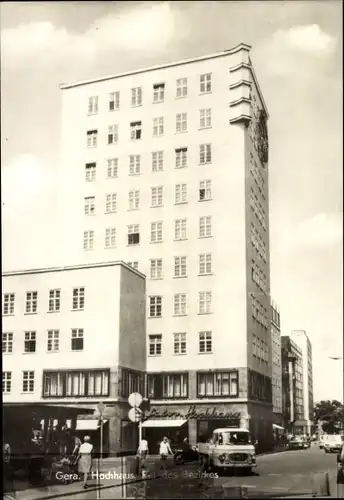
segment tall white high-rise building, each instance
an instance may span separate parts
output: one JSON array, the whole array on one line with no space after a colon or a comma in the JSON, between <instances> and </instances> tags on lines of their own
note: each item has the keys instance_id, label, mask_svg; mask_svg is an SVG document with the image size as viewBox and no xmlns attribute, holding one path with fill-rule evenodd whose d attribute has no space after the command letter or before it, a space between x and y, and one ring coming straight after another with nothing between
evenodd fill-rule
<instances>
[{"instance_id":1,"label":"tall white high-rise building","mask_svg":"<svg viewBox=\"0 0 344 500\"><path fill-rule=\"evenodd\" d=\"M262 443L268 443L271 436L272 411L270 305L269 219L267 110L251 61L249 45L241 45L219 53L62 86L62 152L60 170L60 234L65 251L61 253L61 264L124 260L147 276L147 394L152 400L152 415L175 415L192 443L218 425L242 418L251 426L254 437Z\"/></svg>"},{"instance_id":2,"label":"tall white high-rise building","mask_svg":"<svg viewBox=\"0 0 344 500\"><path fill-rule=\"evenodd\" d=\"M313 421L313 411L314 407L313 392L313 379L312 356L312 346L305 330L295 330L290 333L290 337L302 351L303 375L303 386L304 408L304 419L306 422L306 432L310 434L312 429Z\"/></svg>"}]
</instances>

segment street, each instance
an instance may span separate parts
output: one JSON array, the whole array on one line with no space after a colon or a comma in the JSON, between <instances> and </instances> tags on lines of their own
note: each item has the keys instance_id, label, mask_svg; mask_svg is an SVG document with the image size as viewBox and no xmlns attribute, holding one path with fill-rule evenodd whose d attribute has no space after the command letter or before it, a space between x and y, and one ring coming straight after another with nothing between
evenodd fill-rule
<instances>
[{"instance_id":1,"label":"street","mask_svg":"<svg viewBox=\"0 0 344 500\"><path fill-rule=\"evenodd\" d=\"M242 487L246 497L281 497L291 495L314 494L321 495L325 482L325 473L329 472L330 479L331 497L336 495L336 454L326 454L315 445L310 450L289 451L266 455L257 457L257 470L250 476L237 472L222 474L214 478L203 478L198 464L175 466L171 465L164 474L157 466L154 471L150 470L155 479L141 481L127 485L125 494L121 486L113 487L107 481L102 481L102 488L98 492L94 489L95 481L90 481L90 490L81 492L80 482L71 487L65 486L60 486L58 491L34 495L32 490L28 495L24 491L17 495L17 499L34 500L54 494L55 498L63 497L74 498L79 500L109 499L132 498L221 498L224 486L229 497L238 497L238 487Z\"/></svg>"}]
</instances>

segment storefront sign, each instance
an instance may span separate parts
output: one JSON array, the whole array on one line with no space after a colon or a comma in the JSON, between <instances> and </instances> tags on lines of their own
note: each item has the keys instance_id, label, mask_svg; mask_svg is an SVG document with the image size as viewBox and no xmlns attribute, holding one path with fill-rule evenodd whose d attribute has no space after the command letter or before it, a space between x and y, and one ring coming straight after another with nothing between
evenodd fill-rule
<instances>
[{"instance_id":1,"label":"storefront sign","mask_svg":"<svg viewBox=\"0 0 344 500\"><path fill-rule=\"evenodd\" d=\"M241 415L240 412L229 412L231 411L224 412L218 411L217 407L208 408L204 411L198 410L196 405L191 405L187 411L171 411L167 410L160 412L159 409L152 409L150 413L146 418L151 419L157 418L174 419L182 419L189 420L187 419L206 420L224 419L227 420L239 420Z\"/></svg>"}]
</instances>

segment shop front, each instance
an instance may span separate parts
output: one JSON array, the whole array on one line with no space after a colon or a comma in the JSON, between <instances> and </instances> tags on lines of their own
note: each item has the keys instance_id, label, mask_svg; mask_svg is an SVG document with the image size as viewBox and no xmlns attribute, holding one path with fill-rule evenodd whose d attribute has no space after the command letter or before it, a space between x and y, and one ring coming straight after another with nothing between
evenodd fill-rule
<instances>
[{"instance_id":1,"label":"shop front","mask_svg":"<svg viewBox=\"0 0 344 500\"><path fill-rule=\"evenodd\" d=\"M151 453L158 453L159 445L164 436L170 440L172 446L177 447L186 436L193 446L198 442L207 440L215 429L221 427L235 427L243 425L242 418L246 412L245 405L221 404L214 405L210 404L184 404L176 405L162 405L153 406L143 422L143 436L147 439Z\"/></svg>"}]
</instances>

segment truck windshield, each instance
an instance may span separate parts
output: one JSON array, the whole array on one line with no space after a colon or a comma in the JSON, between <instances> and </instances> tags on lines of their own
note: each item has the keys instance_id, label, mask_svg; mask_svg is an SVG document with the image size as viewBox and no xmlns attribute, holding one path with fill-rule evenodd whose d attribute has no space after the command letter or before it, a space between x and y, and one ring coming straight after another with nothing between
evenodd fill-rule
<instances>
[{"instance_id":1,"label":"truck windshield","mask_svg":"<svg viewBox=\"0 0 344 500\"><path fill-rule=\"evenodd\" d=\"M251 444L250 434L247 432L225 432L227 433L223 433L223 444L227 444L242 445Z\"/></svg>"}]
</instances>

